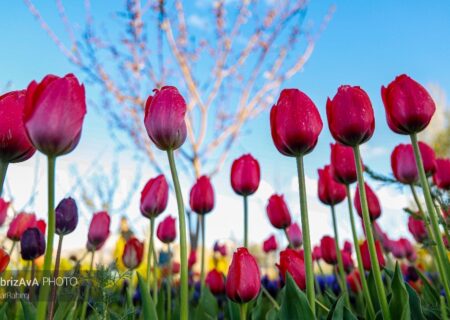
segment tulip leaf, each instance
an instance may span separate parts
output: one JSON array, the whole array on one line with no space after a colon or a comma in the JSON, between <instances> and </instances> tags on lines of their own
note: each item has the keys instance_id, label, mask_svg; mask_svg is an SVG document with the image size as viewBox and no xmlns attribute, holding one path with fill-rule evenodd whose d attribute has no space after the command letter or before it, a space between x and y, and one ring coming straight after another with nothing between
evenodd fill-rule
<instances>
[{"instance_id":1,"label":"tulip leaf","mask_svg":"<svg viewBox=\"0 0 450 320\"><path fill-rule=\"evenodd\" d=\"M254 320L265 319L266 315L270 310L273 307L271 302L266 298L262 291L261 291L256 301L256 303L253 309L252 308L251 319Z\"/></svg>"},{"instance_id":2,"label":"tulip leaf","mask_svg":"<svg viewBox=\"0 0 450 320\"><path fill-rule=\"evenodd\" d=\"M416 292L410 285L406 283L405 285L408 293L409 298L409 302L411 313L411 319L414 320L425 320L423 313L421 302Z\"/></svg>"},{"instance_id":3,"label":"tulip leaf","mask_svg":"<svg viewBox=\"0 0 450 320\"><path fill-rule=\"evenodd\" d=\"M439 304L439 294L436 290L431 284L429 280L420 270L416 268L417 273L421 279L423 284L423 293L422 295L426 304L434 306L438 306Z\"/></svg>"},{"instance_id":4,"label":"tulip leaf","mask_svg":"<svg viewBox=\"0 0 450 320\"><path fill-rule=\"evenodd\" d=\"M410 307L409 302L409 298L407 290L399 267L397 262L395 269L395 272L392 281L391 289L392 293L391 298L389 302L389 307L392 319L401 320L407 320L411 319Z\"/></svg>"},{"instance_id":5,"label":"tulip leaf","mask_svg":"<svg viewBox=\"0 0 450 320\"><path fill-rule=\"evenodd\" d=\"M327 320L357 320L356 316L353 315L348 309L345 305L345 301L343 296L340 296L336 301L332 307L328 315Z\"/></svg>"},{"instance_id":6,"label":"tulip leaf","mask_svg":"<svg viewBox=\"0 0 450 320\"><path fill-rule=\"evenodd\" d=\"M150 292L146 282L139 273L138 271L137 273L139 286L142 302L142 306L143 314L145 319L158 319L154 303L151 297L149 292Z\"/></svg>"},{"instance_id":7,"label":"tulip leaf","mask_svg":"<svg viewBox=\"0 0 450 320\"><path fill-rule=\"evenodd\" d=\"M298 287L290 274L286 271L286 279L285 296L281 305L280 314L280 319L314 319L314 316L306 296Z\"/></svg>"},{"instance_id":8,"label":"tulip leaf","mask_svg":"<svg viewBox=\"0 0 450 320\"><path fill-rule=\"evenodd\" d=\"M228 314L228 318L232 320L240 320L240 309L238 304L229 299L227 299L227 303L228 307L227 310Z\"/></svg>"},{"instance_id":9,"label":"tulip leaf","mask_svg":"<svg viewBox=\"0 0 450 320\"><path fill-rule=\"evenodd\" d=\"M7 316L6 312L9 304L8 301L5 301L1 307L0 310L0 320L4 320L7 319Z\"/></svg>"},{"instance_id":10,"label":"tulip leaf","mask_svg":"<svg viewBox=\"0 0 450 320\"><path fill-rule=\"evenodd\" d=\"M166 291L164 290L159 290L158 293L158 298L157 302L156 307L157 314L159 319L164 319L166 318L165 315L166 310L165 305Z\"/></svg>"},{"instance_id":11,"label":"tulip leaf","mask_svg":"<svg viewBox=\"0 0 450 320\"><path fill-rule=\"evenodd\" d=\"M375 279L373 273L374 272L369 272L367 279L367 281L369 292L374 308L375 312L378 312L380 309L379 301L377 292L376 288Z\"/></svg>"},{"instance_id":12,"label":"tulip leaf","mask_svg":"<svg viewBox=\"0 0 450 320\"><path fill-rule=\"evenodd\" d=\"M217 318L218 310L218 306L217 301L215 297L206 286L202 288L202 292L200 298L199 303L196 310L194 319L204 320L215 319Z\"/></svg>"},{"instance_id":13,"label":"tulip leaf","mask_svg":"<svg viewBox=\"0 0 450 320\"><path fill-rule=\"evenodd\" d=\"M277 320L281 319L279 317L278 311L274 308L272 309L266 314L265 319L268 320Z\"/></svg>"},{"instance_id":14,"label":"tulip leaf","mask_svg":"<svg viewBox=\"0 0 450 320\"><path fill-rule=\"evenodd\" d=\"M25 319L35 319L36 317L36 309L34 305L29 301L25 299L21 299L20 301L21 301L23 311Z\"/></svg>"},{"instance_id":15,"label":"tulip leaf","mask_svg":"<svg viewBox=\"0 0 450 320\"><path fill-rule=\"evenodd\" d=\"M55 312L54 316L54 320L64 320L75 303L75 301L73 300L71 301L63 301L59 303L58 307Z\"/></svg>"}]
</instances>

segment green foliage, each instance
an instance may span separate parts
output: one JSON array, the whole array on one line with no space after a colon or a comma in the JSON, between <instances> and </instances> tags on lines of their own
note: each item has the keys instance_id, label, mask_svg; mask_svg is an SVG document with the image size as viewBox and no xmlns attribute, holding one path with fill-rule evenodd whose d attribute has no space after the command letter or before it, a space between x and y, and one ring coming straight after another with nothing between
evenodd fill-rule
<instances>
[{"instance_id":1,"label":"green foliage","mask_svg":"<svg viewBox=\"0 0 450 320\"><path fill-rule=\"evenodd\" d=\"M290 274L287 271L286 276L285 296L281 305L280 314L280 319L314 319L314 316L306 296L298 287Z\"/></svg>"},{"instance_id":2,"label":"green foliage","mask_svg":"<svg viewBox=\"0 0 450 320\"><path fill-rule=\"evenodd\" d=\"M407 320L411 319L411 315L409 302L409 298L407 290L399 267L397 262L392 282L391 291L392 291L391 298L389 302L389 307L392 319L399 320Z\"/></svg>"},{"instance_id":3,"label":"green foliage","mask_svg":"<svg viewBox=\"0 0 450 320\"><path fill-rule=\"evenodd\" d=\"M197 307L195 313L195 318L193 319L205 320L216 319L218 314L218 306L216 298L214 296L206 286L202 290L201 296Z\"/></svg>"},{"instance_id":4,"label":"green foliage","mask_svg":"<svg viewBox=\"0 0 450 320\"><path fill-rule=\"evenodd\" d=\"M143 314L145 319L158 319L154 303L151 297L149 292L150 292L146 282L138 272L137 273L139 286L142 302L142 308Z\"/></svg>"},{"instance_id":5,"label":"green foliage","mask_svg":"<svg viewBox=\"0 0 450 320\"><path fill-rule=\"evenodd\" d=\"M327 319L328 320L357 320L357 319L345 305L345 301L343 296L340 296L336 301L329 313Z\"/></svg>"}]
</instances>

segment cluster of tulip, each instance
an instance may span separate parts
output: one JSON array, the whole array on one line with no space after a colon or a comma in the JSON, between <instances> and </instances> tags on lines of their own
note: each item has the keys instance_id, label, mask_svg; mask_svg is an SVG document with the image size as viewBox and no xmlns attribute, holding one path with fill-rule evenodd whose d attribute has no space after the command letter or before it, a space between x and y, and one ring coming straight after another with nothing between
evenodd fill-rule
<instances>
[{"instance_id":1,"label":"cluster of tulip","mask_svg":"<svg viewBox=\"0 0 450 320\"><path fill-rule=\"evenodd\" d=\"M169 186L164 174L150 179L141 192L140 209L142 215L150 220L146 271L146 280L137 270L144 258L144 243L133 236L128 238L121 255L123 265L137 278L142 315L145 319L196 318L215 318L246 319L250 313L252 319L347 318L390 319L433 318L438 310L437 317L446 316L450 294L450 269L448 255L448 191L450 187L450 159L436 159L432 148L417 140L417 134L427 127L435 111L435 104L426 89L406 75L401 75L381 91L389 127L396 133L410 136L411 144L399 144L392 153L391 164L395 179L410 188L417 207L408 218L408 227L414 239L430 252L438 278L434 287L416 264L418 254L413 244L406 238L390 239L375 221L381 216L381 206L375 192L364 180L364 167L358 147L372 137L375 127L374 114L369 96L359 87L341 86L332 100L328 99L326 107L329 128L336 143L331 145L330 164L319 170L318 199L330 208L335 236L324 236L316 247L311 244L304 171L304 157L314 149L324 124L313 101L304 93L296 89L285 89L271 110L270 123L273 142L280 153L296 160L299 188L301 227L294 223L283 195L275 194L269 198L266 210L271 224L284 232L289 246L279 253L278 281L267 275L262 276L257 260L248 250L248 197L257 192L262 174L258 161L247 153L234 161L231 168L231 185L234 191L243 198L243 246L235 251L226 275L216 267L206 273L205 252L206 215L214 209L214 189L208 176L200 176L190 190L189 207L199 217L202 238L199 282L195 283L192 270L197 258L195 250L187 251L185 209L174 154L184 143L187 133L185 121L186 102L175 87L163 87L148 98L145 107L144 125L152 142L167 154L178 210L178 217L167 216L156 228L156 237L168 247L169 258L163 271L155 249L155 219L164 212L168 204ZM22 260L30 261L33 269L35 259L45 254L43 270L45 276L58 277L63 237L75 230L78 222L77 205L72 198L63 199L55 209L55 161L57 157L71 152L79 142L86 109L84 88L72 74L61 78L49 75L39 83L33 81L26 90L11 92L0 97L0 189L3 185L8 164L28 160L37 149L48 157L48 224L31 214L21 213L13 217L6 236L13 242L9 253L0 248L0 274L7 268L14 245L20 241ZM94 213L88 232L87 248L91 255L90 274L93 269L94 254L103 247L110 234L110 217L107 212ZM38 319L53 318L58 304L56 286L40 285L36 311L33 304L23 303L24 313L33 314ZM335 206L347 199L353 245L347 240L341 249L337 225L344 221L336 218ZM87 315L90 289L89 284L83 292L84 297L80 306L72 308L71 317L85 319ZM127 283L127 317L135 313L133 281ZM330 265L335 274L333 286L325 283L321 260ZM172 261L171 245L175 240L177 218L179 234L179 263ZM263 244L263 252L278 251L277 239L273 234ZM365 235L361 244L358 239L353 206L361 219ZM4 223L10 203L0 198L0 225ZM215 243L213 256L227 256L226 247ZM59 237L56 259L53 264L53 245L55 232ZM421 186L425 202L424 208L416 188ZM178 287L171 276L180 272ZM404 263L400 266L391 261L391 255ZM351 185L356 182L356 191L352 202ZM314 275L314 262L321 275ZM173 288L179 299L172 301ZM352 257L353 249L356 255L356 267ZM443 290L440 298L437 289ZM3 316L8 312L2 307Z\"/></svg>"}]
</instances>

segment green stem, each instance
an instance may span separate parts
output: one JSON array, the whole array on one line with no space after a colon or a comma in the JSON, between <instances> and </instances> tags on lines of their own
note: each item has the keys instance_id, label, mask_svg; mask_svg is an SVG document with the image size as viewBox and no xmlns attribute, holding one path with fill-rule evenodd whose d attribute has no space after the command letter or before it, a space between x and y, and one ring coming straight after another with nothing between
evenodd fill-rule
<instances>
[{"instance_id":1,"label":"green stem","mask_svg":"<svg viewBox=\"0 0 450 320\"><path fill-rule=\"evenodd\" d=\"M371 263L371 267L374 277L376 290L378 295L381 309L384 320L390 320L391 318L389 310L385 291L381 275L381 273L377 255L371 222L368 207L365 189L362 165L361 164L361 159L359 147L358 145L353 148L354 152L357 172L358 184L364 224Z\"/></svg>"},{"instance_id":2,"label":"green stem","mask_svg":"<svg viewBox=\"0 0 450 320\"><path fill-rule=\"evenodd\" d=\"M440 296L440 303L441 319L444 320L448 320L447 311L447 309L445 299L443 296Z\"/></svg>"},{"instance_id":3,"label":"green stem","mask_svg":"<svg viewBox=\"0 0 450 320\"><path fill-rule=\"evenodd\" d=\"M248 248L248 198L245 194L243 197L244 203L244 247L247 248Z\"/></svg>"},{"instance_id":4,"label":"green stem","mask_svg":"<svg viewBox=\"0 0 450 320\"><path fill-rule=\"evenodd\" d=\"M48 156L48 216L47 235L47 239L46 243L47 247L45 253L43 271L43 276L48 277L51 275L53 244L55 229L55 207L54 203L55 195L55 166L56 158L54 157ZM40 290L39 301L37 311L37 319L42 320L46 319L47 303L50 287L49 285L43 285Z\"/></svg>"},{"instance_id":5,"label":"green stem","mask_svg":"<svg viewBox=\"0 0 450 320\"><path fill-rule=\"evenodd\" d=\"M150 271L153 270L153 299L155 305L157 304L158 296L158 289L157 268L157 263L156 254L154 251L155 246L154 245L154 236L155 222L155 218L151 216L150 221L150 239L149 250L148 255L151 257L147 259L150 264L150 268L148 266L147 268L148 276L150 280ZM151 256L153 256L153 269L151 267L152 267L152 263ZM150 282L149 281L149 286L151 286Z\"/></svg>"},{"instance_id":6,"label":"green stem","mask_svg":"<svg viewBox=\"0 0 450 320\"><path fill-rule=\"evenodd\" d=\"M361 253L359 245L358 239L354 217L352 198L349 185L346 185L347 200L352 232L354 246L357 259L358 270L359 270L362 287L364 298L365 299L369 314L371 319L375 319L375 313L372 301L370 296L369 289L365 275L365 271L363 266Z\"/></svg>"},{"instance_id":7,"label":"green stem","mask_svg":"<svg viewBox=\"0 0 450 320\"><path fill-rule=\"evenodd\" d=\"M285 234L286 238L288 242L288 246L289 248L293 248L291 241L289 237L289 235L287 231L287 228L283 228L283 230Z\"/></svg>"},{"instance_id":8,"label":"green stem","mask_svg":"<svg viewBox=\"0 0 450 320\"><path fill-rule=\"evenodd\" d=\"M13 241L12 245L9 251L8 256L9 254L10 258L16 245L17 241Z\"/></svg>"},{"instance_id":9,"label":"green stem","mask_svg":"<svg viewBox=\"0 0 450 320\"><path fill-rule=\"evenodd\" d=\"M80 319L83 320L87 317L86 316L88 301L90 293L91 284L90 282L87 284L86 293L84 297L82 306L81 315ZM95 250L91 251L91 258L89 271L88 276L88 280L91 281L91 275L93 268L94 259L95 251L93 251Z\"/></svg>"},{"instance_id":10,"label":"green stem","mask_svg":"<svg viewBox=\"0 0 450 320\"><path fill-rule=\"evenodd\" d=\"M240 319L242 320L246 320L247 316L248 303L243 303L241 304L240 305Z\"/></svg>"},{"instance_id":11,"label":"green stem","mask_svg":"<svg viewBox=\"0 0 450 320\"><path fill-rule=\"evenodd\" d=\"M146 271L147 281L149 283L149 287L151 287L151 269L153 250L152 245L152 241L154 230L154 221L151 217L150 219L149 232L148 246L147 259L147 267Z\"/></svg>"},{"instance_id":12,"label":"green stem","mask_svg":"<svg viewBox=\"0 0 450 320\"><path fill-rule=\"evenodd\" d=\"M435 203L435 206L436 212L438 216L439 221L440 221L442 226L444 230L445 237L449 240L450 240L450 234L447 225L446 220L445 222L443 216L442 218L441 208L439 204L437 203Z\"/></svg>"},{"instance_id":13,"label":"green stem","mask_svg":"<svg viewBox=\"0 0 450 320\"><path fill-rule=\"evenodd\" d=\"M278 312L280 309L280 305L278 303L267 290L264 286L261 286L261 290L266 296Z\"/></svg>"},{"instance_id":14,"label":"green stem","mask_svg":"<svg viewBox=\"0 0 450 320\"><path fill-rule=\"evenodd\" d=\"M167 152L173 181L176 195L178 211L179 222L180 240L180 263L181 267L180 288L180 295L181 299L180 310L180 316L181 320L187 320L189 312L188 301L188 270L187 257L186 234L186 226L185 217L184 206L180 184L178 178L175 162L173 150L168 150Z\"/></svg>"},{"instance_id":15,"label":"green stem","mask_svg":"<svg viewBox=\"0 0 450 320\"><path fill-rule=\"evenodd\" d=\"M413 147L417 167L425 201L429 217L431 222L431 226L436 244L437 244L437 263L441 265L441 269L445 271L441 276L442 281L445 287L450 287L448 280L450 269L449 263L439 227L438 221L430 191L429 185L427 179L425 172L416 133L410 135L411 140Z\"/></svg>"},{"instance_id":16,"label":"green stem","mask_svg":"<svg viewBox=\"0 0 450 320\"><path fill-rule=\"evenodd\" d=\"M331 205L332 218L333 222L333 226L335 238L335 244L336 254L338 262L339 275L341 279L341 287L342 293L344 296L345 302L348 308L350 308L350 303L348 294L347 289L346 279L343 261L342 254L339 247L339 238L337 224L336 215L334 205Z\"/></svg>"},{"instance_id":17,"label":"green stem","mask_svg":"<svg viewBox=\"0 0 450 320\"><path fill-rule=\"evenodd\" d=\"M133 300L133 278L134 270L132 269L130 269L130 276L127 291L128 306L129 306L132 315L134 309Z\"/></svg>"},{"instance_id":18,"label":"green stem","mask_svg":"<svg viewBox=\"0 0 450 320\"><path fill-rule=\"evenodd\" d=\"M206 239L205 233L206 215L202 215L201 218L202 241L201 256L201 287L203 290L205 283L205 237Z\"/></svg>"},{"instance_id":19,"label":"green stem","mask_svg":"<svg viewBox=\"0 0 450 320\"><path fill-rule=\"evenodd\" d=\"M0 198L2 195L4 182L5 182L8 165L9 164L1 161L0 162Z\"/></svg>"},{"instance_id":20,"label":"green stem","mask_svg":"<svg viewBox=\"0 0 450 320\"><path fill-rule=\"evenodd\" d=\"M303 159L303 156L296 157L299 188L301 218L303 233L304 256L305 258L306 282L306 288L307 296L311 309L315 315L315 302L314 279L314 274L312 260L311 245L310 236L309 221L307 207L306 189L305 182Z\"/></svg>"},{"instance_id":21,"label":"green stem","mask_svg":"<svg viewBox=\"0 0 450 320\"><path fill-rule=\"evenodd\" d=\"M168 269L167 289L167 307L166 318L167 320L171 320L172 297L172 286L171 288L172 280L172 255L170 246L170 242L168 245L169 262L168 260L169 270Z\"/></svg>"},{"instance_id":22,"label":"green stem","mask_svg":"<svg viewBox=\"0 0 450 320\"><path fill-rule=\"evenodd\" d=\"M36 270L36 266L34 260L31 260L31 269L30 280L33 281L35 277ZM33 303L34 297L35 288L32 286L29 287L30 292L29 301Z\"/></svg>"},{"instance_id":23,"label":"green stem","mask_svg":"<svg viewBox=\"0 0 450 320\"><path fill-rule=\"evenodd\" d=\"M58 245L56 258L55 263L55 268L53 276L53 280L57 278L59 274L59 270L61 253L63 237L63 235L59 235ZM52 284L51 297L49 309L49 319L51 320L53 319L54 311L56 300L56 286Z\"/></svg>"}]
</instances>

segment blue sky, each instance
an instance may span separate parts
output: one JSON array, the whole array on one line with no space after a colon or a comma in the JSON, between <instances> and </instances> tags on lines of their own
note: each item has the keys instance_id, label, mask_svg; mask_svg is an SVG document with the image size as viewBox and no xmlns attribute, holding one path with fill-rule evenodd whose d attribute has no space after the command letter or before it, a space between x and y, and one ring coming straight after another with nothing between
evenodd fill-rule
<instances>
[{"instance_id":1,"label":"blue sky","mask_svg":"<svg viewBox=\"0 0 450 320\"><path fill-rule=\"evenodd\" d=\"M335 94L338 86L344 84L359 85L366 90L372 100L376 118L376 132L364 150L365 163L378 170L388 171L390 150L398 143L407 141L406 137L395 135L387 127L380 95L380 87L392 81L397 74L406 73L423 84L437 83L447 91L450 87L450 1L364 1L327 1L312 1L306 17L306 23L319 23L331 4L336 4L336 11L327 28L318 40L314 53L302 72L290 80L284 87L296 87L307 93L317 105L324 120L325 125L316 150L306 158L307 175L313 188L317 168L329 162L329 144L332 140L326 124L325 106L326 98ZM32 79L41 79L46 73L64 74L68 72L78 72L63 56L30 14L22 1L12 2L0 2L0 27L3 45L0 51L0 89L10 82L12 89L24 88ZM246 133L239 141L231 158L250 151L261 161L264 183L251 206L256 211L251 221L261 224L250 238L259 241L273 231L268 224L264 213L265 201L272 191L286 193L290 201L291 210L298 220L298 206L292 178L295 174L293 160L280 155L273 146L270 135L268 111L247 126ZM108 155L114 147L104 120L95 110L90 110L87 117L82 140L76 152L58 161L61 169L60 197L67 194L71 189L69 169L74 162L82 169L86 170L93 160L102 154L100 161L106 168L112 164ZM212 242L217 231L222 238L232 235L240 239L240 229L234 230L232 224L223 225L224 217L231 208L240 208L240 200L233 195L228 184L229 160L224 170L215 180L219 210L211 214L211 227L208 231L208 240ZM27 197L26 193L31 189L28 185L35 163L31 159L28 163L11 168L9 180L19 208ZM385 228L405 235L404 223L406 219L399 208L387 203L381 223ZM323 233L331 232L331 225L324 227L320 222L321 217L328 219L328 210L313 199L316 190L311 190L313 239L317 241ZM54 29L62 34L62 26L58 21L55 6L51 1L36 1L35 3ZM69 12L75 21L83 16L82 2L65 1ZM127 161L127 154L121 156L120 168L124 175L133 174L136 163ZM107 2L93 3L95 13L105 19L112 10L106 6ZM35 208L38 214L45 217L45 191L37 195ZM389 190L380 190L384 202L396 200L406 204L407 200L403 195L393 196ZM205 1L197 0L188 9L192 16L200 14ZM134 199L127 214L137 219L137 199ZM44 160L41 156L39 167L41 179L40 183L45 187ZM96 100L95 90L87 87L88 97ZM340 227L347 236L349 230L346 223ZM346 208L342 207L342 214L347 217ZM90 217L89 213L84 213L86 222ZM175 211L172 205L169 210L173 215Z\"/></svg>"}]
</instances>

